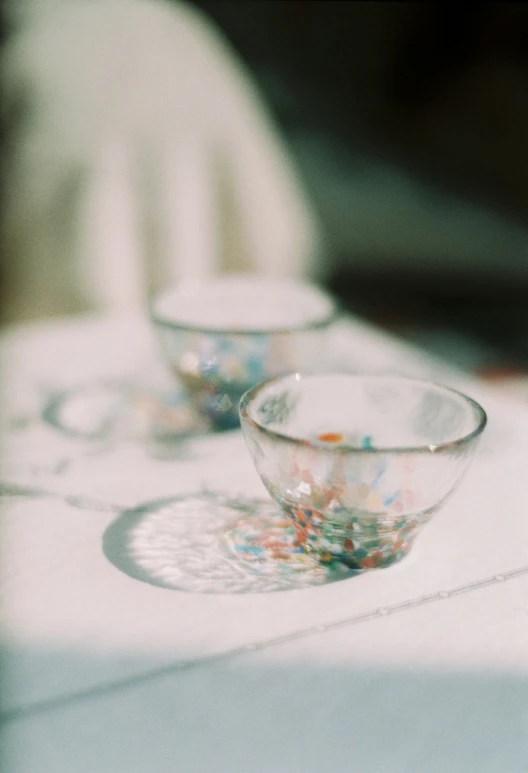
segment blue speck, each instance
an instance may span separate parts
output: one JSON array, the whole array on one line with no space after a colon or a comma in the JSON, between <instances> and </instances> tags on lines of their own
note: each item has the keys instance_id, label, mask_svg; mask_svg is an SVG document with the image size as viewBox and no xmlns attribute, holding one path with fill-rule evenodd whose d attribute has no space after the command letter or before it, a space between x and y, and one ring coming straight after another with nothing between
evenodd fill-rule
<instances>
[{"instance_id":1,"label":"blue speck","mask_svg":"<svg viewBox=\"0 0 528 773\"><path fill-rule=\"evenodd\" d=\"M357 548L352 555L353 558L358 560L362 560L368 556L368 551L363 548Z\"/></svg>"},{"instance_id":2,"label":"blue speck","mask_svg":"<svg viewBox=\"0 0 528 773\"><path fill-rule=\"evenodd\" d=\"M263 553L263 548L256 546L236 546L236 552L243 553L250 553L255 555L259 555Z\"/></svg>"}]
</instances>

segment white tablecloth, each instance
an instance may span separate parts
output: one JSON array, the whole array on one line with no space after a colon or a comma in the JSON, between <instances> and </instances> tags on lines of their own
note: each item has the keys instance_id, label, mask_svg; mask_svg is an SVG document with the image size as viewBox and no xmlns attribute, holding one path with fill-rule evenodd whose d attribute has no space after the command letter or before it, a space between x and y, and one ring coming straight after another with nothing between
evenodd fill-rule
<instances>
[{"instance_id":1,"label":"white tablecloth","mask_svg":"<svg viewBox=\"0 0 528 773\"><path fill-rule=\"evenodd\" d=\"M2 691L4 765L8 773L92 773L310 773L323 770L386 772L527 773L528 765L528 411L358 321L349 319L335 329L333 344L336 363L354 369L427 375L460 387L482 402L491 419L477 457L458 492L425 530L409 558L394 567L326 585L274 593L204 594L172 590L136 580L109 561L102 549L103 534L123 509L165 496L210 491L266 497L238 432L192 440L170 458L155 458L141 443L131 441L97 444L64 436L40 420L42 405L53 390L90 381L156 372L159 367L151 334L142 319L104 317L7 330L2 336L2 545L1 582L4 660Z\"/></svg>"}]
</instances>

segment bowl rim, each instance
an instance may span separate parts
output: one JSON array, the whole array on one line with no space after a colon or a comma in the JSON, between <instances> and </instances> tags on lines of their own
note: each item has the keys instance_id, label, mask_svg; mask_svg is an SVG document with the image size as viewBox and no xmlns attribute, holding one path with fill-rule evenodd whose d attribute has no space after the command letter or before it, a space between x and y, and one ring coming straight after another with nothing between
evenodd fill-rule
<instances>
[{"instance_id":1,"label":"bowl rim","mask_svg":"<svg viewBox=\"0 0 528 773\"><path fill-rule=\"evenodd\" d=\"M239 335L259 337L257 336L284 335L290 333L308 332L327 328L338 320L342 314L340 306L335 297L316 283L305 280L286 277L274 279L273 277L262 277L237 273L211 277L211 278L194 282L191 290L186 290L190 284L184 280L176 284L158 291L152 295L148 301L148 312L150 320L153 324L177 331L199 333L221 336ZM306 323L281 327L273 326L258 328L238 328L216 327L212 325L195 325L172 320L156 311L156 305L160 298L169 291L186 296L198 295L201 290L217 280L227 279L231 276L255 279L257 282L262 279L272 280L278 285L282 283L293 285L301 288L316 290L325 296L329 304L329 310L327 314Z\"/></svg>"},{"instance_id":2,"label":"bowl rim","mask_svg":"<svg viewBox=\"0 0 528 773\"><path fill-rule=\"evenodd\" d=\"M468 444L482 434L488 422L487 412L477 401L459 390L431 380L405 376L362 373L358 374L337 371L321 373L295 372L266 380L247 390L242 396L239 403L239 412L242 428L247 423L274 440L292 445L299 445L330 454L377 454L381 453L410 454L436 453L452 450ZM249 415L249 406L258 394L269 386L275 383L314 378L324 378L331 376L340 376L344 378L358 380L365 379L383 381L396 381L431 386L462 398L476 411L477 422L476 427L466 434L454 439L435 444L404 446L375 446L361 447L345 444L331 445L291 435L265 427Z\"/></svg>"}]
</instances>

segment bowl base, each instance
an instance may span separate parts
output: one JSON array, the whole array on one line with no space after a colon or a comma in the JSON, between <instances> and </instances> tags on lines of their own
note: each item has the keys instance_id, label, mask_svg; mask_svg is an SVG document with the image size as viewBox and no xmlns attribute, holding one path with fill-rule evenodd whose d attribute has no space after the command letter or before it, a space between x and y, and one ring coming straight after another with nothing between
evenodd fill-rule
<instances>
[{"instance_id":1,"label":"bowl base","mask_svg":"<svg viewBox=\"0 0 528 773\"><path fill-rule=\"evenodd\" d=\"M342 510L331 513L324 513L313 508L279 499L278 503L295 530L298 542L305 552L326 565L340 563L358 572L376 568L386 568L402 560L411 550L421 522L420 516L407 516L397 519L361 512Z\"/></svg>"},{"instance_id":2,"label":"bowl base","mask_svg":"<svg viewBox=\"0 0 528 773\"><path fill-rule=\"evenodd\" d=\"M179 369L174 369L176 377L186 391L196 411L207 419L214 431L222 431L240 428L240 420L238 410L239 399L252 384L233 384L187 373Z\"/></svg>"}]
</instances>

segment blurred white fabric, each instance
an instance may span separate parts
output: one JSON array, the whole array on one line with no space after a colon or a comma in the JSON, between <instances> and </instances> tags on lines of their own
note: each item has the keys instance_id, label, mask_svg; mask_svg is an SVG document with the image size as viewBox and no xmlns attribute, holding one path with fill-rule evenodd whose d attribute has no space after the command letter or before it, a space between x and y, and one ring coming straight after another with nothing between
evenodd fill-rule
<instances>
[{"instance_id":1,"label":"blurred white fabric","mask_svg":"<svg viewBox=\"0 0 528 773\"><path fill-rule=\"evenodd\" d=\"M149 291L183 277L198 278L224 270L248 270L270 275L316 275L321 264L319 226L281 137L243 64L215 28L192 6L155 0L61 0L24 6L17 29L9 38L3 54L4 94L9 147L4 185L3 232L6 292L4 314L9 320L53 316L97 308L120 310L141 307Z\"/></svg>"},{"instance_id":2,"label":"blurred white fabric","mask_svg":"<svg viewBox=\"0 0 528 773\"><path fill-rule=\"evenodd\" d=\"M109 561L101 547L110 526L126 517L116 512L156 499L208 490L259 497L265 493L238 431L191 438L170 458L154 458L145 442L91 443L61 434L40 419L43 386L60 388L130 373L152 348L151 332L145 320L126 315L21 326L0 335L0 364L6 379L0 417L3 495L2 522L2 759L6 773L352 773L526 773L528 769L528 520L526 516L526 460L528 456L528 410L488 392L484 386L355 319L345 319L333 331L328 349L341 364L374 372L392 371L443 381L467 392L483 403L491 419L476 458L457 493L424 530L409 557L393 567L321 586L273 593L185 593L138 580Z\"/></svg>"}]
</instances>

